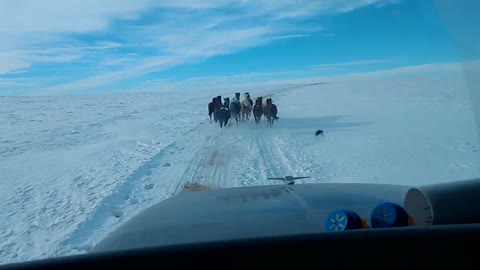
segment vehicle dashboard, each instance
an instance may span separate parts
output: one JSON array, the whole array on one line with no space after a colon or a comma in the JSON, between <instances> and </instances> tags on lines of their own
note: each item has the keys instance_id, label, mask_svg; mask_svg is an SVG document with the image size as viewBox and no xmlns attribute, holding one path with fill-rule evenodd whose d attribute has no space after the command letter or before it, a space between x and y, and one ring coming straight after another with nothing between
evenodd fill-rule
<instances>
[{"instance_id":1,"label":"vehicle dashboard","mask_svg":"<svg viewBox=\"0 0 480 270\"><path fill-rule=\"evenodd\" d=\"M433 267L451 265L457 268L469 267L478 260L475 247L480 240L480 178L465 181L416 187L407 186L372 184L307 184L283 185L213 190L178 195L151 207L113 232L86 254L0 266L0 269L77 269L113 267L117 269L141 268L145 269L201 267L215 268L280 267L310 268L312 264L319 267L357 267L366 266L377 268Z\"/></svg>"}]
</instances>

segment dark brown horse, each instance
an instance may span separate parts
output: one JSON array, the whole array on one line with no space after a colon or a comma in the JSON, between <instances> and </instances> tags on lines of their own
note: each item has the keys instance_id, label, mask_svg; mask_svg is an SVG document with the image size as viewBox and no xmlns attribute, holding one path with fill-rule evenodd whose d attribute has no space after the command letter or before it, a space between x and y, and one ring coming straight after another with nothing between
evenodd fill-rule
<instances>
[{"instance_id":1,"label":"dark brown horse","mask_svg":"<svg viewBox=\"0 0 480 270\"><path fill-rule=\"evenodd\" d=\"M238 121L240 120L240 115L242 107L241 103L240 102L240 93L236 93L235 96L236 96L232 101L230 104L232 122L234 118L236 122L238 125Z\"/></svg>"},{"instance_id":2,"label":"dark brown horse","mask_svg":"<svg viewBox=\"0 0 480 270\"><path fill-rule=\"evenodd\" d=\"M208 114L210 119L210 123L212 123L212 115L214 115L215 104L216 102L216 98L212 98L212 100L208 105Z\"/></svg>"},{"instance_id":3,"label":"dark brown horse","mask_svg":"<svg viewBox=\"0 0 480 270\"><path fill-rule=\"evenodd\" d=\"M216 99L214 107L214 112L213 110L214 117L214 121L217 122L218 122L218 113L222 107L223 105L222 98L221 96L217 96Z\"/></svg>"},{"instance_id":4,"label":"dark brown horse","mask_svg":"<svg viewBox=\"0 0 480 270\"><path fill-rule=\"evenodd\" d=\"M278 110L276 105L272 103L272 99L271 98L267 98L269 99L266 99L265 111L264 112L267 119L268 125L270 127L272 127L275 120L278 120L277 113L278 115Z\"/></svg>"},{"instance_id":5,"label":"dark brown horse","mask_svg":"<svg viewBox=\"0 0 480 270\"><path fill-rule=\"evenodd\" d=\"M255 104L253 108L253 115L254 113L255 122L258 124L260 122L263 112L262 100L263 99L260 98L256 99Z\"/></svg>"}]
</instances>

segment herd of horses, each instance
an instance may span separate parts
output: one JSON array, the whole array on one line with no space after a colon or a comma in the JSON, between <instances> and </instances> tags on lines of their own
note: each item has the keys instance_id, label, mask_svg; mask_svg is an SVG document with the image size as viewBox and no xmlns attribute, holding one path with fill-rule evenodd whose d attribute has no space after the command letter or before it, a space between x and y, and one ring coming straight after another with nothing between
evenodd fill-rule
<instances>
[{"instance_id":1,"label":"herd of horses","mask_svg":"<svg viewBox=\"0 0 480 270\"><path fill-rule=\"evenodd\" d=\"M269 127L272 127L274 122L279 119L277 106L273 104L271 98L265 98L261 96L256 98L255 102L250 98L250 94L246 91L242 100L240 100L240 93L235 93L235 96L231 102L229 97L224 98L222 103L222 96L214 97L208 105L208 112L210 119L210 123L212 123L212 116L214 122L220 124L220 128L227 127L227 124L231 124L234 119L236 123L248 121L253 114L254 119L257 125L260 123L262 116L266 118Z\"/></svg>"}]
</instances>

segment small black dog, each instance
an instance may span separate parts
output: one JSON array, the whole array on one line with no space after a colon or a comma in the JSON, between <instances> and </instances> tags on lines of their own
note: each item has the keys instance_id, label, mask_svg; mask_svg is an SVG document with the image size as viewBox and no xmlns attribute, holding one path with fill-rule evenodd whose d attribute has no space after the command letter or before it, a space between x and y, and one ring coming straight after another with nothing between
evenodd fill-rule
<instances>
[{"instance_id":1,"label":"small black dog","mask_svg":"<svg viewBox=\"0 0 480 270\"><path fill-rule=\"evenodd\" d=\"M315 132L315 136L322 135L323 136L324 131L320 129Z\"/></svg>"}]
</instances>

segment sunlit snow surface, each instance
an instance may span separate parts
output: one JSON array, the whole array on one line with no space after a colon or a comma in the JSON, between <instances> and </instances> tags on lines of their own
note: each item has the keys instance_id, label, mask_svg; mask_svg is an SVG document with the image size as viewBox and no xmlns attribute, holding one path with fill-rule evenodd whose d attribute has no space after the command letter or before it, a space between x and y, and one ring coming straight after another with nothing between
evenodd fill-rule
<instances>
[{"instance_id":1,"label":"sunlit snow surface","mask_svg":"<svg viewBox=\"0 0 480 270\"><path fill-rule=\"evenodd\" d=\"M280 119L270 130L264 120L257 128L252 121L231 126L221 134L218 124L209 124L207 105L219 91L187 91L58 97L0 97L0 263L37 259L85 252L108 233L142 210L177 193L186 182L207 184L217 188L273 184L267 177L291 175L312 177L299 183L352 182L388 183L416 185L459 180L480 176L480 151L468 92L459 73L439 76L412 74L408 76L364 76L326 79L327 84L309 85L301 83L247 89L253 97L269 92L278 106ZM316 129L324 129L324 136L314 137ZM231 90L230 97L239 90Z\"/></svg>"}]
</instances>

